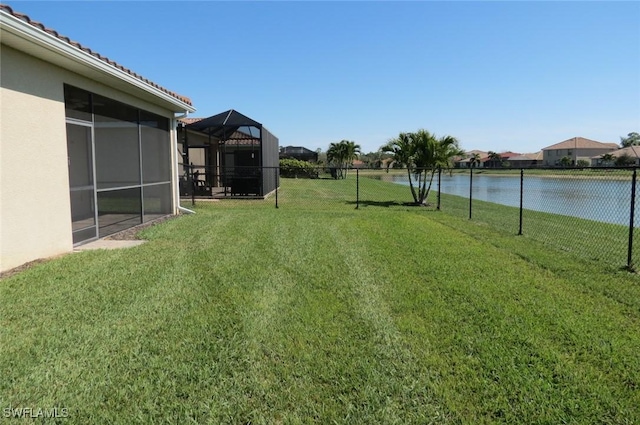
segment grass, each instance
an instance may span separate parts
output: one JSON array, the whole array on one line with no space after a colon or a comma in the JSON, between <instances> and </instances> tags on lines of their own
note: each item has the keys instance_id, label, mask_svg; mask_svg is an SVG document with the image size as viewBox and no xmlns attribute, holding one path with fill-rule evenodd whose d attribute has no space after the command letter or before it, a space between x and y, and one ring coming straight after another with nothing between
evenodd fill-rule
<instances>
[{"instance_id":1,"label":"grass","mask_svg":"<svg viewBox=\"0 0 640 425\"><path fill-rule=\"evenodd\" d=\"M83 252L52 260L0 281L0 407L67 408L69 416L60 423L418 423L584 423L635 423L640 421L640 286L636 275L604 268L530 239L515 236L428 208L405 207L398 187L376 181L378 195L356 210L349 195L353 181L283 179L278 210L273 201L229 201L195 205L196 213L144 230L148 243L128 250Z\"/></svg>"},{"instance_id":2,"label":"grass","mask_svg":"<svg viewBox=\"0 0 640 425\"><path fill-rule=\"evenodd\" d=\"M627 265L629 234L628 226L618 225L525 209L523 213L522 232L524 238L541 242L552 248L564 251L585 260L598 262L605 268L621 268ZM510 235L517 235L520 229L519 208L512 207L473 199L472 220L468 220L469 214L469 198L452 195L441 194L441 212L459 217L467 221L459 221L459 229L463 230L472 221L474 225L489 226L500 232ZM405 185L399 189L394 185L371 178L360 178L360 200L363 207L371 205L376 206L402 207L404 203L412 200L409 190ZM640 232L635 228L633 239L632 265L640 265ZM355 182L344 183L345 187L342 191L344 199L354 200L355 194ZM437 204L436 193L432 191L428 200L431 205L427 210L434 210ZM323 198L319 196L316 202L323 202ZM381 176L379 172L371 177ZM345 202L340 197L337 202Z\"/></svg>"}]
</instances>

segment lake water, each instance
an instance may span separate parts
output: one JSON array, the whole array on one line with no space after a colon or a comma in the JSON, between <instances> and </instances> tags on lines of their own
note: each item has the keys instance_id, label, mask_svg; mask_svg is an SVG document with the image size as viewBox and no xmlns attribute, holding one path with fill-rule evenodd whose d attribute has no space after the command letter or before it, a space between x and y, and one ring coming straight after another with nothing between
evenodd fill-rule
<instances>
[{"instance_id":1,"label":"lake water","mask_svg":"<svg viewBox=\"0 0 640 425\"><path fill-rule=\"evenodd\" d=\"M564 215L610 223L628 225L629 221L631 193L631 175L626 180L575 178L557 178L525 175L523 205L525 209ZM520 205L520 175L491 176L473 174L473 199L491 202L516 207ZM442 173L442 193L469 198L469 175L450 175ZM400 175L384 175L383 179L408 186L408 177ZM432 190L437 190L437 176L435 176ZM634 225L640 226L637 212ZM636 211L640 210L640 205L636 205Z\"/></svg>"}]
</instances>

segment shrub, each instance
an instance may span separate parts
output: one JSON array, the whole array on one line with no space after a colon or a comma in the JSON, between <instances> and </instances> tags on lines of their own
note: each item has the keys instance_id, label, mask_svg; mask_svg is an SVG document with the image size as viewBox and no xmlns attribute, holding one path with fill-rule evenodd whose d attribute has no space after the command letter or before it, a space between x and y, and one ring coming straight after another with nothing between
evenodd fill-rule
<instances>
[{"instance_id":1,"label":"shrub","mask_svg":"<svg viewBox=\"0 0 640 425\"><path fill-rule=\"evenodd\" d=\"M294 159L280 159L280 177L307 178L318 178L318 169L308 162Z\"/></svg>"}]
</instances>

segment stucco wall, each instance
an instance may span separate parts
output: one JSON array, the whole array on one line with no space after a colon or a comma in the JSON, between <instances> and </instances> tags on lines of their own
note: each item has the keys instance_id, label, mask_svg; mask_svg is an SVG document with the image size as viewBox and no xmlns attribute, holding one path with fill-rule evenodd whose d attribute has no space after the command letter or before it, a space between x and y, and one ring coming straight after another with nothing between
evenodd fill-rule
<instances>
[{"instance_id":1,"label":"stucco wall","mask_svg":"<svg viewBox=\"0 0 640 425\"><path fill-rule=\"evenodd\" d=\"M65 114L61 81L49 74L46 64L2 46L1 54L0 93L0 150L0 272L36 259L55 255L72 250L72 241L66 144Z\"/></svg>"},{"instance_id":2,"label":"stucco wall","mask_svg":"<svg viewBox=\"0 0 640 425\"><path fill-rule=\"evenodd\" d=\"M0 170L0 272L36 259L58 255L73 250L72 242L63 83L65 83L171 118L173 113L129 95L47 63L2 44L0 51Z\"/></svg>"},{"instance_id":3,"label":"stucco wall","mask_svg":"<svg viewBox=\"0 0 640 425\"><path fill-rule=\"evenodd\" d=\"M582 148L576 149L565 149L543 150L543 159L544 165L552 166L557 165L558 161L565 156L567 156L572 159L572 161L576 162L581 159L589 161L591 157L604 154L616 150L613 148L592 148L588 149Z\"/></svg>"}]
</instances>

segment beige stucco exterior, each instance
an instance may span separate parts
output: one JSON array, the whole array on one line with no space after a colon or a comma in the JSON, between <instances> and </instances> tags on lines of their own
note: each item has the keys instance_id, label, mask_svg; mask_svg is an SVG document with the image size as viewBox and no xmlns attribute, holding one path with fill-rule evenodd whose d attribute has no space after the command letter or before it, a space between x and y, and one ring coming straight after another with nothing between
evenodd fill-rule
<instances>
[{"instance_id":1,"label":"beige stucco exterior","mask_svg":"<svg viewBox=\"0 0 640 425\"><path fill-rule=\"evenodd\" d=\"M10 48L2 46L0 80L0 150L0 272L12 268L29 261L70 251L72 247L68 173L67 168L65 114L63 94L62 75L41 62Z\"/></svg>"},{"instance_id":2,"label":"beige stucco exterior","mask_svg":"<svg viewBox=\"0 0 640 425\"><path fill-rule=\"evenodd\" d=\"M0 271L4 271L33 260L69 252L73 250L67 157L64 97L64 83L170 118L172 123L171 140L172 164L176 164L177 150L173 112L126 92L36 58L2 43L0 52ZM173 188L177 186L177 169L172 172ZM174 190L173 212L177 212L177 191Z\"/></svg>"},{"instance_id":3,"label":"beige stucco exterior","mask_svg":"<svg viewBox=\"0 0 640 425\"><path fill-rule=\"evenodd\" d=\"M571 159L572 164L576 165L579 160L583 160L591 164L591 157L604 154L616 149L612 147L604 147L602 148L587 148L565 149L561 149L543 150L543 163L547 166L553 166L558 165L559 161L565 156Z\"/></svg>"}]
</instances>

